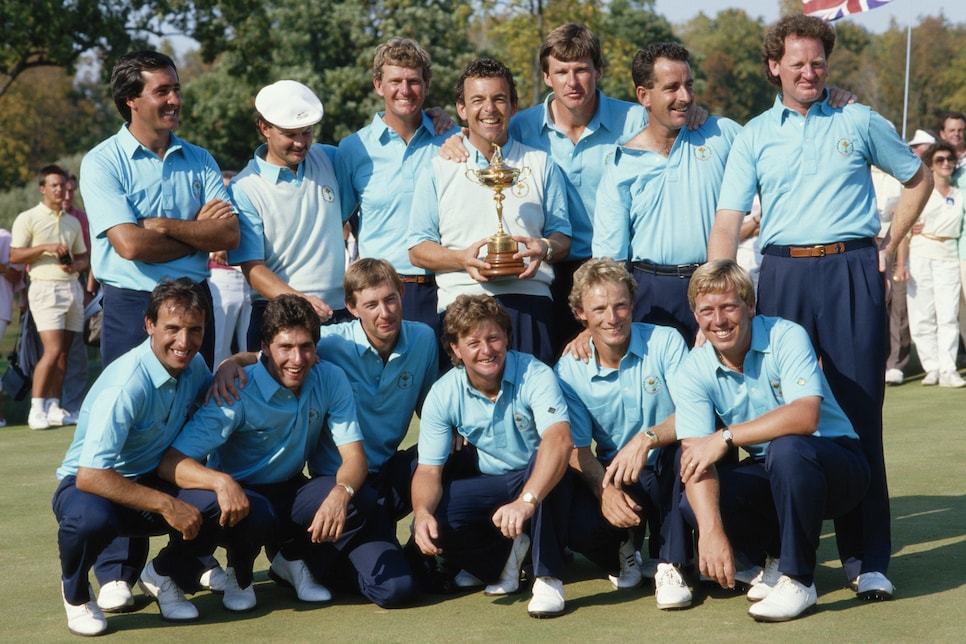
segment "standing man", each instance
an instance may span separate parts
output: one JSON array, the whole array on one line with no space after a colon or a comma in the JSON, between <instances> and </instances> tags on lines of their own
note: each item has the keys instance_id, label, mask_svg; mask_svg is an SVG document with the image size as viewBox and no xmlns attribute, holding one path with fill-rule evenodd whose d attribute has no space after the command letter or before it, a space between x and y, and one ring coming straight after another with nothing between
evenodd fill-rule
<instances>
[{"instance_id":1,"label":"standing man","mask_svg":"<svg viewBox=\"0 0 966 644\"><path fill-rule=\"evenodd\" d=\"M292 80L282 80L261 89L255 97L255 120L259 133L267 141L256 149L253 159L232 181L232 194L240 214L241 242L235 250L228 249L230 264L240 265L253 290L252 312L248 332L248 348L253 351L259 346L261 319L268 301L284 292L297 295L309 301L322 322L348 320L343 303L342 280L345 268L345 250L342 229L341 189L335 173L335 147L313 144L313 127L323 118L323 104L307 86Z\"/></svg>"},{"instance_id":2,"label":"standing man","mask_svg":"<svg viewBox=\"0 0 966 644\"><path fill-rule=\"evenodd\" d=\"M70 631L80 635L99 635L107 629L106 619L90 595L88 574L98 555L118 535L139 536L173 534L169 544L141 573L141 588L157 600L162 617L170 621L188 621L198 618L197 609L185 599L184 592L196 592L201 569L197 554L212 551L222 511L215 505L203 514L186 499L192 495L158 478L159 461L185 423L197 397L207 389L211 375L199 353L209 307L199 285L185 277L172 281L164 280L151 293L144 322L149 339L106 367L84 401L73 441L57 474L60 483L53 497L53 510L57 519L63 596ZM240 545L259 540L245 532L264 524L264 517L258 512L259 519L239 524L244 514L229 522ZM234 587L226 588L225 605L236 598Z\"/></svg>"},{"instance_id":3,"label":"standing man","mask_svg":"<svg viewBox=\"0 0 966 644\"><path fill-rule=\"evenodd\" d=\"M957 155L957 169L966 165L966 116L962 112L953 112L948 112L944 117L939 132L940 139L948 143L954 147Z\"/></svg>"},{"instance_id":4,"label":"standing man","mask_svg":"<svg viewBox=\"0 0 966 644\"><path fill-rule=\"evenodd\" d=\"M405 243L400 243L408 234L412 200L418 175L436 155L443 139L435 134L434 124L423 108L432 73L430 56L413 39L393 38L377 47L372 67L374 90L383 100L384 110L375 114L370 124L339 142L337 168L341 177L346 177L352 189L341 196L343 217L347 218L359 206L358 256L386 259L395 267L406 287L402 302L403 318L427 324L438 333L439 321L435 278L432 272L411 264Z\"/></svg>"},{"instance_id":5,"label":"standing man","mask_svg":"<svg viewBox=\"0 0 966 644\"><path fill-rule=\"evenodd\" d=\"M147 337L140 323L154 287L163 277L188 277L197 282L204 282L208 276L208 252L238 245L238 224L218 167L208 151L179 139L174 133L180 122L182 105L180 81L172 58L154 51L138 51L121 56L112 71L111 90L115 104L125 123L117 134L95 147L81 162L81 186L90 219L93 245L91 255L93 270L103 287L102 357L105 366ZM211 368L213 359L214 329L209 318L201 353Z\"/></svg>"},{"instance_id":6,"label":"standing man","mask_svg":"<svg viewBox=\"0 0 966 644\"><path fill-rule=\"evenodd\" d=\"M640 286L634 306L634 320L675 327L683 336L689 346L694 344L698 329L687 302L688 279L695 269L707 259L707 240L714 222L717 200L730 148L740 127L730 119L711 117L694 131L685 126L695 98L688 51L676 43L652 43L634 56L632 72L639 103L647 110L648 125L620 143L607 163L600 184L594 216L593 255L632 263L635 282Z\"/></svg>"},{"instance_id":7,"label":"standing man","mask_svg":"<svg viewBox=\"0 0 966 644\"><path fill-rule=\"evenodd\" d=\"M447 561L487 584L487 595L503 595L518 591L521 564L532 539L532 557L535 579L528 611L532 617L555 617L564 613L564 597L562 581L566 514L560 494L553 491L565 473L572 446L567 406L551 369L533 357L509 349L510 315L489 295L459 295L443 319L443 342L455 366L432 387L423 408L418 448L419 460L412 482L413 532L416 544L425 556L443 555ZM452 479L444 476L444 467L451 457L455 431L478 455L478 475Z\"/></svg>"},{"instance_id":8,"label":"standing man","mask_svg":"<svg viewBox=\"0 0 966 644\"><path fill-rule=\"evenodd\" d=\"M762 55L767 77L782 90L771 109L749 122L736 139L728 161L708 252L709 259L734 258L742 219L758 192L762 203L761 242L763 257L759 282L758 312L791 320L805 327L835 395L858 435L871 467L871 484L861 505L835 523L839 552L846 574L862 599L889 600L895 588L886 576L891 550L891 526L882 439L882 411L887 335L883 273L932 191L932 176L887 121L864 105L851 104L835 109L828 104L825 84L836 33L820 18L800 16L782 17L766 34ZM900 180L905 187L894 212L891 231L878 249L873 239L880 228L869 170L874 163Z\"/></svg>"},{"instance_id":9,"label":"standing man","mask_svg":"<svg viewBox=\"0 0 966 644\"><path fill-rule=\"evenodd\" d=\"M413 264L436 272L440 314L460 294L492 294L511 314L515 331L513 346L550 364L554 356L551 333L553 313L550 285L554 277L550 264L564 260L569 252L571 228L567 216L565 194L559 171L546 154L512 139L507 133L508 122L517 109L518 99L513 75L503 63L491 58L478 58L468 65L459 79L456 103L458 115L468 123L472 157L465 163L455 163L435 157L430 168L421 175L413 202L408 253ZM488 237L496 232L496 216L490 216L493 191L468 179L466 171L484 169L495 156L493 144L501 146L506 163L519 169L528 168L528 174L504 194L504 227L521 247L513 258L529 258L528 267L517 277L487 279L479 270L490 267L483 258Z\"/></svg>"},{"instance_id":10,"label":"standing man","mask_svg":"<svg viewBox=\"0 0 966 644\"><path fill-rule=\"evenodd\" d=\"M760 576L748 591L748 599L756 602L748 612L756 621L777 622L792 620L813 610L817 597L813 578L823 519L841 516L861 502L869 481L869 467L849 420L836 402L803 328L789 321L754 314L755 299L751 277L732 260L714 260L700 267L692 277L688 295L707 344L694 350L683 363L675 389L677 436L682 439L681 472L687 499L685 510L698 530L699 571L726 588L735 587L734 557L749 565L768 559ZM738 446L752 456L737 463L721 463ZM718 420L725 426L716 432Z\"/></svg>"},{"instance_id":11,"label":"standing man","mask_svg":"<svg viewBox=\"0 0 966 644\"><path fill-rule=\"evenodd\" d=\"M62 408L60 404L68 353L75 334L82 333L84 300L78 274L88 267L88 255L79 220L63 211L62 204L67 172L54 164L42 168L39 174L39 183L42 200L37 206L19 214L13 223L10 256L10 263L29 264L30 283L28 290L30 310L43 346L43 353L34 369L31 405L27 421L31 429L40 430L77 423L77 418Z\"/></svg>"},{"instance_id":12,"label":"standing man","mask_svg":"<svg viewBox=\"0 0 966 644\"><path fill-rule=\"evenodd\" d=\"M661 562L657 564L655 595L658 609L683 608L689 606L693 597L679 570L687 558L677 507L671 508L677 475L673 464L677 454L670 383L688 352L685 343L678 333L667 327L631 322L636 283L624 267L610 258L593 258L576 270L570 304L573 312L590 334L591 360L586 363L565 354L554 368L569 407L574 448L569 462L582 481L575 486L569 517L569 546L612 573L609 579L616 588L630 588L642 583L642 573L635 558L644 516L661 529ZM596 445L596 455L591 449L592 438Z\"/></svg>"}]
</instances>

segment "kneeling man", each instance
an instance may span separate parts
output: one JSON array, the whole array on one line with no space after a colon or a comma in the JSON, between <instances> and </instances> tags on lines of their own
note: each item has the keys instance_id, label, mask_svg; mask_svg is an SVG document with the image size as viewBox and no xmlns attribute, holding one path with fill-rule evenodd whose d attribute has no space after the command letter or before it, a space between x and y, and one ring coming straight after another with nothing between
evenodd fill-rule
<instances>
[{"instance_id":1,"label":"kneeling man","mask_svg":"<svg viewBox=\"0 0 966 644\"><path fill-rule=\"evenodd\" d=\"M71 632L84 636L98 635L107 630L107 621L90 595L88 574L98 555L118 536L172 535L168 545L141 573L141 588L157 600L163 619L181 622L198 618L197 609L185 599L183 592L196 592L203 569L197 555L210 554L216 541L228 546L229 558L255 557L248 549L265 517L247 516L245 511L234 515L223 531L218 529L219 520L225 521L217 505L200 512L193 504L190 491L180 490L158 476L159 463L187 419L195 401L208 387L211 374L199 353L209 308L199 285L187 278L162 281L151 293L145 323L148 339L106 367L83 402L74 439L56 476L61 480L51 503L57 519L64 603ZM225 603L229 608L238 587L226 588Z\"/></svg>"},{"instance_id":2,"label":"kneeling man","mask_svg":"<svg viewBox=\"0 0 966 644\"><path fill-rule=\"evenodd\" d=\"M732 260L714 260L700 267L690 279L688 298L707 343L690 354L680 370L675 391L677 436L682 440L681 472L687 499L699 536L698 546L700 571L724 587L734 587L735 557L747 565L766 564L748 591L748 599L758 602L748 612L756 621L788 621L813 610L817 599L814 572L823 519L839 517L861 502L869 482L869 466L852 425L832 395L804 328L787 320L754 315L755 298L751 277ZM721 463L734 447L741 447L751 456L736 464ZM716 413L725 426L716 432Z\"/></svg>"},{"instance_id":3,"label":"kneeling man","mask_svg":"<svg viewBox=\"0 0 966 644\"><path fill-rule=\"evenodd\" d=\"M554 617L564 613L562 576L566 513L554 488L566 471L572 444L566 403L551 369L532 356L508 350L511 325L509 313L490 295L459 295L446 311L441 339L456 366L433 385L423 406L418 445L418 463L412 482L415 542L425 556L439 555L486 584L489 596L517 592L521 565L532 538L532 557L535 579L528 611L532 617ZM478 468L462 478L444 480L443 471L455 443L460 447L476 449Z\"/></svg>"}]
</instances>

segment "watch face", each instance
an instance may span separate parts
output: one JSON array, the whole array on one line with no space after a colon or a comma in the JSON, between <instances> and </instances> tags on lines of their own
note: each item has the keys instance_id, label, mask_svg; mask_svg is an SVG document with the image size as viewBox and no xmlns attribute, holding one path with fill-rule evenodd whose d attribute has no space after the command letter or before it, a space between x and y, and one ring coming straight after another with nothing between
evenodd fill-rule
<instances>
[{"instance_id":1,"label":"watch face","mask_svg":"<svg viewBox=\"0 0 966 644\"><path fill-rule=\"evenodd\" d=\"M523 494L522 499L523 501L528 503L535 504L536 502L536 496L531 493L527 492Z\"/></svg>"}]
</instances>

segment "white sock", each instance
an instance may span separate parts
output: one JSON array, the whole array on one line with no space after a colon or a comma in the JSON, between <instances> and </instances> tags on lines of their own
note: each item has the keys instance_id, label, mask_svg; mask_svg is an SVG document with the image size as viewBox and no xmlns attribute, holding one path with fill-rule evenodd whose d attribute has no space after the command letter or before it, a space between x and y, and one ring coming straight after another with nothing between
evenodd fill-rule
<instances>
[{"instance_id":1,"label":"white sock","mask_svg":"<svg viewBox=\"0 0 966 644\"><path fill-rule=\"evenodd\" d=\"M46 410L45 399L41 398L31 397L31 410L35 410L44 411Z\"/></svg>"}]
</instances>

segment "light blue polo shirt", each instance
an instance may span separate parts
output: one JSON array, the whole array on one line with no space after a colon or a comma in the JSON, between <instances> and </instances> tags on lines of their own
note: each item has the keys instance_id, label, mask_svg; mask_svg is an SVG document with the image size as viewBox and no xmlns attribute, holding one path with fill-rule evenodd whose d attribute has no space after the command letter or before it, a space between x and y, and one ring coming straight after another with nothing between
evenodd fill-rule
<instances>
[{"instance_id":1,"label":"light blue polo shirt","mask_svg":"<svg viewBox=\"0 0 966 644\"><path fill-rule=\"evenodd\" d=\"M413 414L419 410L430 388L438 376L438 342L432 329L422 323L404 320L396 345L385 364L379 354L371 345L359 320L338 324L323 326L317 349L319 357L339 366L348 378L355 398L358 421L362 431L369 472L378 472L389 458L393 456L407 433Z\"/></svg>"},{"instance_id":2,"label":"light blue polo shirt","mask_svg":"<svg viewBox=\"0 0 966 644\"><path fill-rule=\"evenodd\" d=\"M393 265L398 273L405 275L427 275L429 271L414 266L410 263L406 241L412 202L417 177L421 170L428 167L447 137L460 131L457 127L441 136L437 136L432 122L424 112L420 126L407 144L383 119L384 112L378 112L370 124L340 141L337 156L337 173L351 188L342 198L343 219L348 218L358 204L360 209L359 216L358 246L359 256L385 259Z\"/></svg>"},{"instance_id":3,"label":"light blue polo shirt","mask_svg":"<svg viewBox=\"0 0 966 644\"><path fill-rule=\"evenodd\" d=\"M595 441L597 457L608 462L636 435L663 421L675 411L669 384L689 351L676 329L645 323L633 323L630 344L617 370L598 365L595 348L591 340L592 359L587 363L565 354L554 367L567 403L571 421L571 431L575 448L588 447ZM651 450L647 465L654 466L657 450Z\"/></svg>"},{"instance_id":4,"label":"light blue polo shirt","mask_svg":"<svg viewBox=\"0 0 966 644\"><path fill-rule=\"evenodd\" d=\"M117 134L99 144L85 156L81 164L80 187L89 218L92 240L91 259L93 271L99 281L115 287L138 291L150 292L163 277L188 277L198 282L208 278L208 252L198 251L171 261L154 263L124 259L114 251L105 233L111 228L124 223L138 224L143 219L158 217L193 221L204 204L213 199L229 200L218 166L207 150L186 142L171 134L171 141L163 160L157 154L140 144L124 124Z\"/></svg>"},{"instance_id":5,"label":"light blue polo shirt","mask_svg":"<svg viewBox=\"0 0 966 644\"><path fill-rule=\"evenodd\" d=\"M228 252L229 262L234 265L253 260L260 261L280 279L298 292L318 297L336 310L344 307L343 281L345 266L345 247L342 230L343 221L341 198L346 189L340 182L335 169L336 147L314 143L294 173L286 166L279 166L266 161L267 146L262 144L244 169L231 181L232 196L239 213L240 242L238 247ZM253 289L252 301L267 299Z\"/></svg>"},{"instance_id":6,"label":"light blue polo shirt","mask_svg":"<svg viewBox=\"0 0 966 644\"><path fill-rule=\"evenodd\" d=\"M806 118L782 105L780 94L772 108L751 120L736 138L727 162L718 208L745 212L750 211L755 193L760 192L762 210L760 245L806 245L876 237L880 227L869 166L875 165L905 184L917 173L921 162L897 134L891 124L867 106L854 104L834 109L827 104L827 98L810 106Z\"/></svg>"},{"instance_id":7,"label":"light blue polo shirt","mask_svg":"<svg viewBox=\"0 0 966 644\"><path fill-rule=\"evenodd\" d=\"M298 396L275 380L267 370L263 359L246 369L249 384L240 391L240 399L230 406L220 406L212 400L197 412L174 442L173 447L187 456L199 460L210 454L207 466L229 474L238 482L248 484L269 484L287 481L302 472L307 460L311 460L310 472L314 475L334 475L341 462L337 447L363 438L356 419L354 400L347 380L339 367L322 361L312 368Z\"/></svg>"},{"instance_id":8,"label":"light blue polo shirt","mask_svg":"<svg viewBox=\"0 0 966 644\"><path fill-rule=\"evenodd\" d=\"M58 479L77 474L78 467L97 469L112 469L122 476L133 477L156 470L162 456L175 439L188 417L197 399L209 388L211 375L201 355L196 355L187 369L176 377L171 376L153 352L148 338L107 366L96 380L84 400L78 419L73 441L57 474Z\"/></svg>"},{"instance_id":9,"label":"light blue polo shirt","mask_svg":"<svg viewBox=\"0 0 966 644\"><path fill-rule=\"evenodd\" d=\"M813 435L828 438L858 438L850 422L834 398L805 331L800 325L783 319L758 315L753 318L751 346L744 362L744 375L721 365L710 342L692 351L684 362L675 380L676 430L679 439L705 436L715 432L715 413L728 426L753 420L780 406L808 396L820 396L822 400L818 427ZM764 456L768 442L743 448L754 456Z\"/></svg>"},{"instance_id":10,"label":"light blue polo shirt","mask_svg":"<svg viewBox=\"0 0 966 644\"><path fill-rule=\"evenodd\" d=\"M452 449L454 429L478 450L479 469L482 474L497 475L525 469L531 457L537 450L544 430L555 423L569 422L567 405L552 370L531 355L507 351L501 390L494 403L469 383L464 367L454 368L441 377L431 389L423 407L418 445L419 463L427 465L445 465Z\"/></svg>"},{"instance_id":11,"label":"light blue polo shirt","mask_svg":"<svg viewBox=\"0 0 966 644\"><path fill-rule=\"evenodd\" d=\"M730 119L711 117L694 132L681 127L667 159L656 152L623 147L634 135L624 140L604 169L597 195L594 217L593 256L610 257L620 261L647 261L668 265L703 263L707 260L707 243L714 220L717 201L729 152L740 126Z\"/></svg>"},{"instance_id":12,"label":"light blue polo shirt","mask_svg":"<svg viewBox=\"0 0 966 644\"><path fill-rule=\"evenodd\" d=\"M612 155L618 141L634 135L647 125L647 112L641 105L607 97L597 89L597 110L575 144L551 119L549 108L554 96L551 92L543 103L519 112L511 120L509 128L510 136L547 153L564 174L568 210L573 232L569 260L579 260L591 257L591 245L596 196L605 164Z\"/></svg>"}]
</instances>

